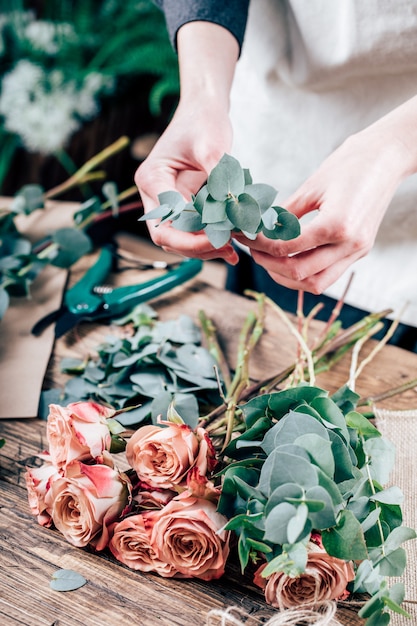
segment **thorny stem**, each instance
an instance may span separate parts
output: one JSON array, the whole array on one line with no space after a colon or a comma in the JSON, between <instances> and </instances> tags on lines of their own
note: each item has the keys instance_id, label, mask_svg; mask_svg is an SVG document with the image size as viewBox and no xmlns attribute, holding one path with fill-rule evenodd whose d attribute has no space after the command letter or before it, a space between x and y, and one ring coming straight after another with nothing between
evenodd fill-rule
<instances>
[{"instance_id":1,"label":"thorny stem","mask_svg":"<svg viewBox=\"0 0 417 626\"><path fill-rule=\"evenodd\" d=\"M198 315L202 329L208 345L209 352L213 357L217 363L226 388L229 389L231 382L231 375L229 366L217 338L216 328L213 322L205 315L204 311L200 310Z\"/></svg>"},{"instance_id":2,"label":"thorny stem","mask_svg":"<svg viewBox=\"0 0 417 626\"><path fill-rule=\"evenodd\" d=\"M314 364L311 351L307 345L306 342L298 330L293 325L288 317L282 309L274 301L267 297L265 297L266 302L277 312L279 316L284 322L289 329L291 333L295 336L300 345L305 357L307 361L307 365L310 385L313 386L315 383L315 377ZM254 296L255 292L248 290L245 294Z\"/></svg>"},{"instance_id":3,"label":"thorny stem","mask_svg":"<svg viewBox=\"0 0 417 626\"><path fill-rule=\"evenodd\" d=\"M373 396L369 396L366 398L364 398L358 402L358 406L371 405L409 390L417 387L417 378L414 378L399 386L385 391L380 394Z\"/></svg>"}]
</instances>

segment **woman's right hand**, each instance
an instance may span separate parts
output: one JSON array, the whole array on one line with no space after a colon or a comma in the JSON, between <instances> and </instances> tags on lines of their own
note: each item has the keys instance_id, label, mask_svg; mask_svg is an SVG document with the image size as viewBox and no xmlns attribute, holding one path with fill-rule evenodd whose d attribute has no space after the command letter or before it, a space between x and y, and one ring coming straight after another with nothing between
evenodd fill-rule
<instances>
[{"instance_id":1,"label":"woman's right hand","mask_svg":"<svg viewBox=\"0 0 417 626\"><path fill-rule=\"evenodd\" d=\"M209 111L202 108L189 107L180 103L171 122L152 150L150 154L136 172L135 179L146 213L159 204L158 195L164 191L175 190L181 193L185 200L189 201L192 194L196 194L200 187L206 182L208 174L224 154L230 150L231 140L231 129L228 115L221 112L214 114L213 108ZM168 223L159 224L159 220L147 220L151 238L155 244L167 251L177 253L187 257L196 257L206 260L216 258L222 258L226 261L233 264L237 262L237 255L230 243L220 249L213 248L204 232L188 233L177 230Z\"/></svg>"},{"instance_id":2,"label":"woman's right hand","mask_svg":"<svg viewBox=\"0 0 417 626\"><path fill-rule=\"evenodd\" d=\"M180 192L188 202L205 182L209 173L225 153L230 151L232 140L232 131L228 113L230 91L239 50L238 42L228 30L211 22L196 21L184 24L178 31L177 38L181 91L179 104L171 122L156 144L148 157L137 170L135 179L144 207L145 213L158 206L158 194L173 190ZM204 232L188 233L177 230L168 223L159 225L158 221L148 220L148 225L151 237L155 243L167 251L173 252L189 257L197 257L204 260L219 258L233 264L237 263L238 257L230 242L221 249L213 248Z\"/></svg>"}]
</instances>

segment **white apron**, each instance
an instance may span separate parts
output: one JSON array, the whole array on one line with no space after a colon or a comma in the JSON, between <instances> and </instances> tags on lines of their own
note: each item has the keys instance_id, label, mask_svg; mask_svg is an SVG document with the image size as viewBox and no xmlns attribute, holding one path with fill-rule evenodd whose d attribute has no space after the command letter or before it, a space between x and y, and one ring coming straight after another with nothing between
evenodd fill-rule
<instances>
[{"instance_id":1,"label":"white apron","mask_svg":"<svg viewBox=\"0 0 417 626\"><path fill-rule=\"evenodd\" d=\"M232 90L231 115L234 131L233 154L251 171L254 181L268 183L278 188L277 202L285 205L285 199L350 135L367 126L417 93L417 1L391 0L252 0L244 43ZM413 175L401 184L382 222L374 247L368 255L354 264L325 294L340 298L352 272L355 276L345 302L362 309L375 312L391 307L395 318L407 303L400 321L417 327L417 175Z\"/></svg>"}]
</instances>

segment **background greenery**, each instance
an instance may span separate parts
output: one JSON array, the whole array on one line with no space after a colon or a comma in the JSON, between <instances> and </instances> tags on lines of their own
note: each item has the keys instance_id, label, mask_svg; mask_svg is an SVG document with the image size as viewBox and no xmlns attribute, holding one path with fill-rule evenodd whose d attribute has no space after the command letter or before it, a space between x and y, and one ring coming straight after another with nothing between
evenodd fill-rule
<instances>
[{"instance_id":1,"label":"background greenery","mask_svg":"<svg viewBox=\"0 0 417 626\"><path fill-rule=\"evenodd\" d=\"M56 1L0 0L0 103L4 78L24 59L42 68L45 74L58 70L62 80L82 90L84 82L89 75L96 73L108 79L108 87L98 93L97 112L94 116L82 121L82 127L71 135L70 139L59 153L49 154L30 151L19 134L8 131L5 114L0 116L0 194L13 195L23 184L36 183L48 188L60 182L74 169L123 134L133 139L147 133L160 133L166 125L175 106L178 94L178 79L177 60L168 38L163 15L150 0L64 0ZM127 151L116 155L107 167L109 178L116 180L120 189L131 185L134 171L138 164ZM35 38L30 39L25 28L29 21L32 25L32 32L45 32L45 23L55 25L54 48L49 48ZM21 111L22 116L29 115L28 106Z\"/></svg>"}]
</instances>

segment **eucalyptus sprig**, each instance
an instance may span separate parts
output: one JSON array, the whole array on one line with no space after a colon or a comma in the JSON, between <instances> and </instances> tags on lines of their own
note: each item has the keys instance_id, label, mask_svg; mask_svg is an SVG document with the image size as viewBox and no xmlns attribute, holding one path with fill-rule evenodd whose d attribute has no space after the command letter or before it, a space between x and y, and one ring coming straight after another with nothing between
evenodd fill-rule
<instances>
[{"instance_id":1,"label":"eucalyptus sprig","mask_svg":"<svg viewBox=\"0 0 417 626\"><path fill-rule=\"evenodd\" d=\"M393 447L366 418L354 409L359 396L346 387L333 396L318 387L302 384L282 391L256 397L240 407L245 423L245 431L230 442L225 451L229 461L223 473L223 486L218 510L230 519L225 528L236 532L238 539L238 552L242 570L261 553L267 561L264 577L280 570L292 577L301 574L306 567L308 542L313 532L320 533L324 548L329 555L355 563L356 575L350 590L371 595L358 614L371 626L390 623L388 610L406 615L400 605L405 595L400 582L388 588L387 578L400 576L407 562L402 543L416 537L415 530L402 526L402 492L395 486L385 487L394 461Z\"/></svg>"},{"instance_id":2,"label":"eucalyptus sprig","mask_svg":"<svg viewBox=\"0 0 417 626\"><path fill-rule=\"evenodd\" d=\"M33 243L25 236L20 233L15 219L21 215L29 215L37 210L44 210L49 200L57 197L76 186L81 186L88 182L105 176L104 172L97 169L110 157L127 147L129 141L127 137L122 137L90 159L76 172L62 184L50 190L44 190L41 186L33 184L24 186L15 196L9 205L0 209L0 320L10 305L10 296L29 296L32 283L47 264L67 269L80 258L92 250L92 241L85 231L87 227L96 216L110 208L117 215L120 203L137 192L136 186L119 193L114 182L105 182L102 187L103 199L96 195L90 196L83 202L73 216L74 226L57 229L44 239Z\"/></svg>"},{"instance_id":3,"label":"eucalyptus sprig","mask_svg":"<svg viewBox=\"0 0 417 626\"><path fill-rule=\"evenodd\" d=\"M241 232L252 241L261 231L267 238L287 240L295 238L300 234L300 225L297 217L282 207L273 204L278 191L269 185L261 183L253 183L249 170L243 169L236 158L225 154L209 174L207 182L192 199L187 203L179 192L169 191L159 194L160 205L140 218L140 220L159 219L161 224L168 221L178 230L189 232L204 231L213 247L217 249L223 247L235 233Z\"/></svg>"}]
</instances>

